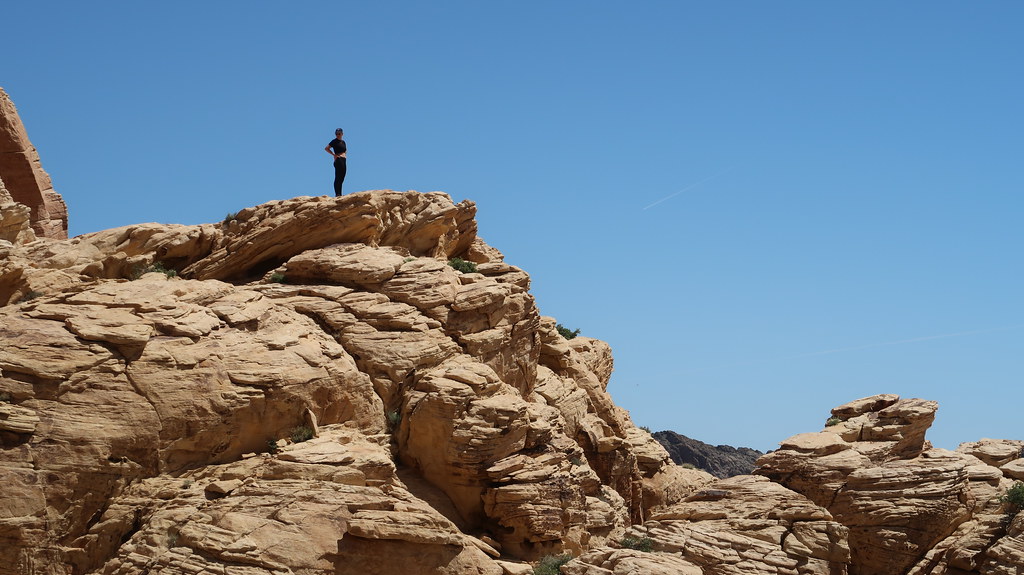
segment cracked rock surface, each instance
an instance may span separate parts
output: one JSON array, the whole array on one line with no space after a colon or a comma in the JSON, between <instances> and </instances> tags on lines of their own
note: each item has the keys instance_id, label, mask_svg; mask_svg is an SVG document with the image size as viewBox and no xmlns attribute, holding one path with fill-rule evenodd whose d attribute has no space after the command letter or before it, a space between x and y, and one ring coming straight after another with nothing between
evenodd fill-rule
<instances>
[{"instance_id":1,"label":"cracked rock surface","mask_svg":"<svg viewBox=\"0 0 1024 575\"><path fill-rule=\"evenodd\" d=\"M1024 470L1019 440L981 440L952 451L932 449L923 436L935 415L936 403L884 394L839 406L824 431L794 436L760 459L757 474L723 479L672 464L668 454L607 392L614 364L608 344L585 336L566 341L536 307L528 276L477 237L472 202L454 203L443 193L373 191L337 198L298 198L245 209L223 225L139 225L64 240L32 239L21 221L15 241L0 245L0 574L444 574L521 575L546 554L570 553L563 574L861 575L1019 574L1024 560L1024 526L1000 498ZM476 264L476 270L456 271L446 261L456 256Z\"/></svg>"},{"instance_id":2,"label":"cracked rock surface","mask_svg":"<svg viewBox=\"0 0 1024 575\"><path fill-rule=\"evenodd\" d=\"M133 226L66 240L10 244L6 284L9 304L0 308L0 537L0 573L280 573L501 573L552 551L578 552L615 539L659 504L679 499L710 480L706 474L676 468L650 436L637 429L606 393L613 362L607 344L581 337L569 343L556 333L554 320L539 315L525 274L476 237L472 203L455 204L445 195L378 191L332 199L302 198L250 208L223 226ZM459 273L445 262L455 256L477 260L477 272Z\"/></svg>"}]
</instances>

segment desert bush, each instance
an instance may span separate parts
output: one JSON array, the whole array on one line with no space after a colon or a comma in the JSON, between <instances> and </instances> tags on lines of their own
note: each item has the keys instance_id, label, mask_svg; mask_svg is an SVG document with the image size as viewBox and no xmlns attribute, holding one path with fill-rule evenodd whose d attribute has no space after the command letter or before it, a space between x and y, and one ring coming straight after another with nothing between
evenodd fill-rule
<instances>
[{"instance_id":1,"label":"desert bush","mask_svg":"<svg viewBox=\"0 0 1024 575\"><path fill-rule=\"evenodd\" d=\"M561 336L566 339L570 340L576 337L580 334L580 329L570 330L561 324L556 324L556 329Z\"/></svg>"},{"instance_id":2,"label":"desert bush","mask_svg":"<svg viewBox=\"0 0 1024 575\"><path fill-rule=\"evenodd\" d=\"M270 276L269 281L271 283L286 283L286 278L285 274L279 272L275 272Z\"/></svg>"},{"instance_id":3,"label":"desert bush","mask_svg":"<svg viewBox=\"0 0 1024 575\"><path fill-rule=\"evenodd\" d=\"M21 295L20 299L19 297L18 303L22 303L30 301L44 294L40 292L31 290Z\"/></svg>"},{"instance_id":4,"label":"desert bush","mask_svg":"<svg viewBox=\"0 0 1024 575\"><path fill-rule=\"evenodd\" d=\"M175 270L166 268L162 262L156 262L146 271L161 273L165 274L168 278L177 276L177 271Z\"/></svg>"},{"instance_id":5,"label":"desert bush","mask_svg":"<svg viewBox=\"0 0 1024 575\"><path fill-rule=\"evenodd\" d=\"M448 261L450 267L462 273L473 273L477 272L477 267L475 263L458 258L453 258Z\"/></svg>"},{"instance_id":6,"label":"desert bush","mask_svg":"<svg viewBox=\"0 0 1024 575\"><path fill-rule=\"evenodd\" d=\"M397 428L401 422L402 418L401 412L397 410L391 410L386 413L387 422L389 423L389 428L393 430Z\"/></svg>"},{"instance_id":7,"label":"desert bush","mask_svg":"<svg viewBox=\"0 0 1024 575\"><path fill-rule=\"evenodd\" d=\"M229 212L225 217L222 222L223 225L226 226L232 221L236 219L237 219L237 212Z\"/></svg>"},{"instance_id":8,"label":"desert bush","mask_svg":"<svg viewBox=\"0 0 1024 575\"><path fill-rule=\"evenodd\" d=\"M147 273L163 273L167 278L177 277L177 270L169 269L161 262L155 262L148 266L141 264L137 264L132 268L129 279L134 280L138 279L143 275Z\"/></svg>"},{"instance_id":9,"label":"desert bush","mask_svg":"<svg viewBox=\"0 0 1024 575\"><path fill-rule=\"evenodd\" d=\"M574 558L569 554L561 554L559 555L549 555L542 558L534 568L533 575L560 575L560 568Z\"/></svg>"},{"instance_id":10,"label":"desert bush","mask_svg":"<svg viewBox=\"0 0 1024 575\"><path fill-rule=\"evenodd\" d=\"M1008 489L1005 495L1001 497L1001 501L1007 504L1010 508L1011 513L1016 513L1024 509L1024 482L1018 481Z\"/></svg>"},{"instance_id":11,"label":"desert bush","mask_svg":"<svg viewBox=\"0 0 1024 575\"><path fill-rule=\"evenodd\" d=\"M12 402L13 397L10 393L6 392L0 392L0 403L8 403Z\"/></svg>"},{"instance_id":12,"label":"desert bush","mask_svg":"<svg viewBox=\"0 0 1024 575\"><path fill-rule=\"evenodd\" d=\"M634 537L628 536L619 541L621 547L649 553L653 548L653 540L646 537Z\"/></svg>"},{"instance_id":13,"label":"desert bush","mask_svg":"<svg viewBox=\"0 0 1024 575\"><path fill-rule=\"evenodd\" d=\"M292 429L289 438L294 443L298 443L308 441L314 437L314 433L313 429L307 426L299 426Z\"/></svg>"},{"instance_id":14,"label":"desert bush","mask_svg":"<svg viewBox=\"0 0 1024 575\"><path fill-rule=\"evenodd\" d=\"M839 424L842 420L838 417L836 416L832 416L827 419L825 423L825 427L830 427Z\"/></svg>"},{"instance_id":15,"label":"desert bush","mask_svg":"<svg viewBox=\"0 0 1024 575\"><path fill-rule=\"evenodd\" d=\"M279 452L280 448L278 444L276 439L271 439L266 442L267 443L268 453L275 454Z\"/></svg>"}]
</instances>

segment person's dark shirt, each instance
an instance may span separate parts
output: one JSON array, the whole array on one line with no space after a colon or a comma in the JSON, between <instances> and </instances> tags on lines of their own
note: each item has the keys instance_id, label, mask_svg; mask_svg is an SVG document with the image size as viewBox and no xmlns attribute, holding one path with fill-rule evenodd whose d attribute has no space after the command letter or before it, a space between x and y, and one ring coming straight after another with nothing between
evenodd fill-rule
<instances>
[{"instance_id":1,"label":"person's dark shirt","mask_svg":"<svg viewBox=\"0 0 1024 575\"><path fill-rule=\"evenodd\" d=\"M343 154L347 151L347 147L344 141L335 137L328 145L332 149L334 154L337 155Z\"/></svg>"}]
</instances>

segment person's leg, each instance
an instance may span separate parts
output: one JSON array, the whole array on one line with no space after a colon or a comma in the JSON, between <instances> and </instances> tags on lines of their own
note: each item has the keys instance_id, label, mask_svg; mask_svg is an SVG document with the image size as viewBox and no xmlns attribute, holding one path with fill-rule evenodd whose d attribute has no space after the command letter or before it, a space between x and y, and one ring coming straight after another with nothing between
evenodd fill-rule
<instances>
[{"instance_id":1,"label":"person's leg","mask_svg":"<svg viewBox=\"0 0 1024 575\"><path fill-rule=\"evenodd\" d=\"M342 196L342 186L346 175L347 169L346 160L343 158L339 158L334 161L335 169L335 173L334 188L336 196Z\"/></svg>"}]
</instances>

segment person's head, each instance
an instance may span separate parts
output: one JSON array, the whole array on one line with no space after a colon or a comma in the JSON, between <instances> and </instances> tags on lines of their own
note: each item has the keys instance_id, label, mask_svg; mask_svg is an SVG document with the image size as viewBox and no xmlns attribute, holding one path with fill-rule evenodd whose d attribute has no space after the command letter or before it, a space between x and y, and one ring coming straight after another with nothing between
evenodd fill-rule
<instances>
[{"instance_id":1,"label":"person's head","mask_svg":"<svg viewBox=\"0 0 1024 575\"><path fill-rule=\"evenodd\" d=\"M341 138L343 135L343 130L340 128L339 128L335 130L335 135L337 138Z\"/></svg>"}]
</instances>

